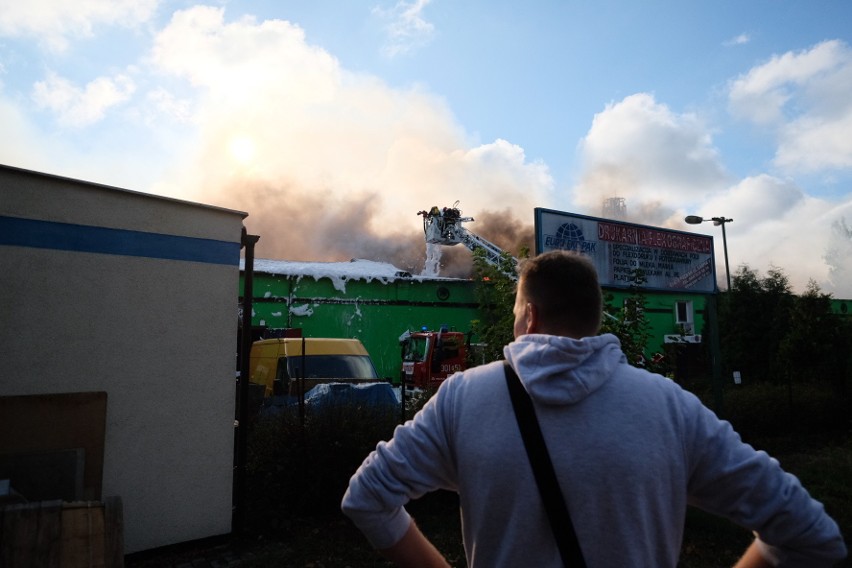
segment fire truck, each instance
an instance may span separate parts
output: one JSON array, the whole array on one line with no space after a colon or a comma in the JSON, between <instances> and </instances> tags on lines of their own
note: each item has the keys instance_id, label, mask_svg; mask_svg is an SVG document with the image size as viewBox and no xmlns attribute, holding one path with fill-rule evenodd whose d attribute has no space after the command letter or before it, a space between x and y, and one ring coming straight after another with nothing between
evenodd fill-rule
<instances>
[{"instance_id":1,"label":"fire truck","mask_svg":"<svg viewBox=\"0 0 852 568\"><path fill-rule=\"evenodd\" d=\"M402 381L406 389L426 389L437 388L443 380L454 373L466 369L471 351L471 334L457 331L450 331L445 325L438 331L430 331L426 327L414 332L406 331L400 338L402 349ZM461 244L471 251L483 248L486 262L496 267L500 267L504 251L496 245L466 229L464 223L475 221L472 217L462 216L457 201L453 206L440 208L436 206L416 213L423 218L424 235L427 244L450 246ZM514 269L506 273L512 280L517 278ZM518 260L512 257L512 262L516 265Z\"/></svg>"},{"instance_id":2,"label":"fire truck","mask_svg":"<svg viewBox=\"0 0 852 568\"><path fill-rule=\"evenodd\" d=\"M493 266L499 267L501 257L504 251L493 243L465 228L464 223L474 221L474 218L462 216L457 201L453 206L440 208L435 206L428 210L421 210L417 214L423 217L423 227L426 243L450 246L461 244L473 252L478 249L482 249L485 254L484 259ZM513 269L512 271L507 272L507 276L516 279L516 275ZM511 257L513 264L517 265L517 258Z\"/></svg>"},{"instance_id":3,"label":"fire truck","mask_svg":"<svg viewBox=\"0 0 852 568\"><path fill-rule=\"evenodd\" d=\"M457 331L449 331L445 325L438 331L430 331L426 327L414 332L407 331L399 338L402 349L402 370L404 387L408 390L437 388L449 375L467 368L467 357L470 346L470 334Z\"/></svg>"}]
</instances>

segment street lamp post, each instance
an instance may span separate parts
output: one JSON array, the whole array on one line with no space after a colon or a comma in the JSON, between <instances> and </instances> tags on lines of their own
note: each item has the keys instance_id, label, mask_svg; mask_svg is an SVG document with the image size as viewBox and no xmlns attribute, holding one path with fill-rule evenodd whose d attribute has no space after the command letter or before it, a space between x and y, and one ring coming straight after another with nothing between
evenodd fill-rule
<instances>
[{"instance_id":1,"label":"street lamp post","mask_svg":"<svg viewBox=\"0 0 852 568\"><path fill-rule=\"evenodd\" d=\"M685 222L689 224L699 224L708 221L712 221L714 225L718 226L721 225L722 231L724 256L726 273L727 291L731 291L731 282L727 246L725 224L733 221L733 219L723 217L714 217L707 219L699 216L691 215L685 218Z\"/></svg>"},{"instance_id":2,"label":"street lamp post","mask_svg":"<svg viewBox=\"0 0 852 568\"><path fill-rule=\"evenodd\" d=\"M722 413L723 404L721 357L721 349L719 337L719 331L717 303L717 294L711 294L708 299L707 312L710 341L710 349L713 371L713 388L717 415ZM731 292L731 284L726 239L725 224L734 220L723 217L716 217L705 219L699 216L691 215L685 218L686 223L696 225L706 221L712 221L714 225L721 225L722 230L727 286L727 291Z\"/></svg>"}]
</instances>

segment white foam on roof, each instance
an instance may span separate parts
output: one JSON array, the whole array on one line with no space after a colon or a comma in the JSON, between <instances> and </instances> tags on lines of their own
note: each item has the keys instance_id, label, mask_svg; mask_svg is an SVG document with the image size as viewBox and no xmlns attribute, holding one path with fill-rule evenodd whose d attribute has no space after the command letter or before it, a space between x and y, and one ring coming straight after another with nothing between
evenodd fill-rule
<instances>
[{"instance_id":1,"label":"white foam on roof","mask_svg":"<svg viewBox=\"0 0 852 568\"><path fill-rule=\"evenodd\" d=\"M375 280L387 284L398 279L427 280L457 280L441 277L413 275L388 263L359 259L354 259L348 262L302 262L281 260L255 259L253 267L255 273L262 273L287 276L299 278L306 277L311 277L317 280L328 277L338 291L345 292L345 282L352 280L364 280L368 282ZM244 259L240 259L240 269L244 270Z\"/></svg>"},{"instance_id":2,"label":"white foam on roof","mask_svg":"<svg viewBox=\"0 0 852 568\"><path fill-rule=\"evenodd\" d=\"M317 279L325 277L332 278L340 277L350 279L392 279L406 277L410 278L411 274L388 263L357 259L347 262L301 262L281 260L254 259L254 271L266 273L293 276L309 276ZM244 269L244 259L241 259L240 268Z\"/></svg>"}]
</instances>

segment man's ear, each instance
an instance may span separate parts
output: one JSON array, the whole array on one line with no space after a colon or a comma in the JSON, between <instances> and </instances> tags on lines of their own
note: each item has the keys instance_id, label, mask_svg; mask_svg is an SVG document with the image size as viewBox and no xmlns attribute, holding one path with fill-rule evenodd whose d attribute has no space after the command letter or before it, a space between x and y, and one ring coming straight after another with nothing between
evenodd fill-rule
<instances>
[{"instance_id":1,"label":"man's ear","mask_svg":"<svg viewBox=\"0 0 852 568\"><path fill-rule=\"evenodd\" d=\"M527 323L525 333L528 334L537 333L539 328L539 321L538 308L533 304L527 301L525 308L527 317L526 320Z\"/></svg>"}]
</instances>

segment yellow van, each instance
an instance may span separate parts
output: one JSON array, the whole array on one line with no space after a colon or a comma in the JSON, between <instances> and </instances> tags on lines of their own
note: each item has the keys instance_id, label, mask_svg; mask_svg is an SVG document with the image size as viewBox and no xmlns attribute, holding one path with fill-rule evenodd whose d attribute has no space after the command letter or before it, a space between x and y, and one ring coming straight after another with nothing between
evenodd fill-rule
<instances>
[{"instance_id":1,"label":"yellow van","mask_svg":"<svg viewBox=\"0 0 852 568\"><path fill-rule=\"evenodd\" d=\"M250 354L250 382L265 386L264 396L281 395L298 396L319 384L335 382L376 382L380 381L371 359L363 344L357 339L315 338L275 338L254 341Z\"/></svg>"}]
</instances>

